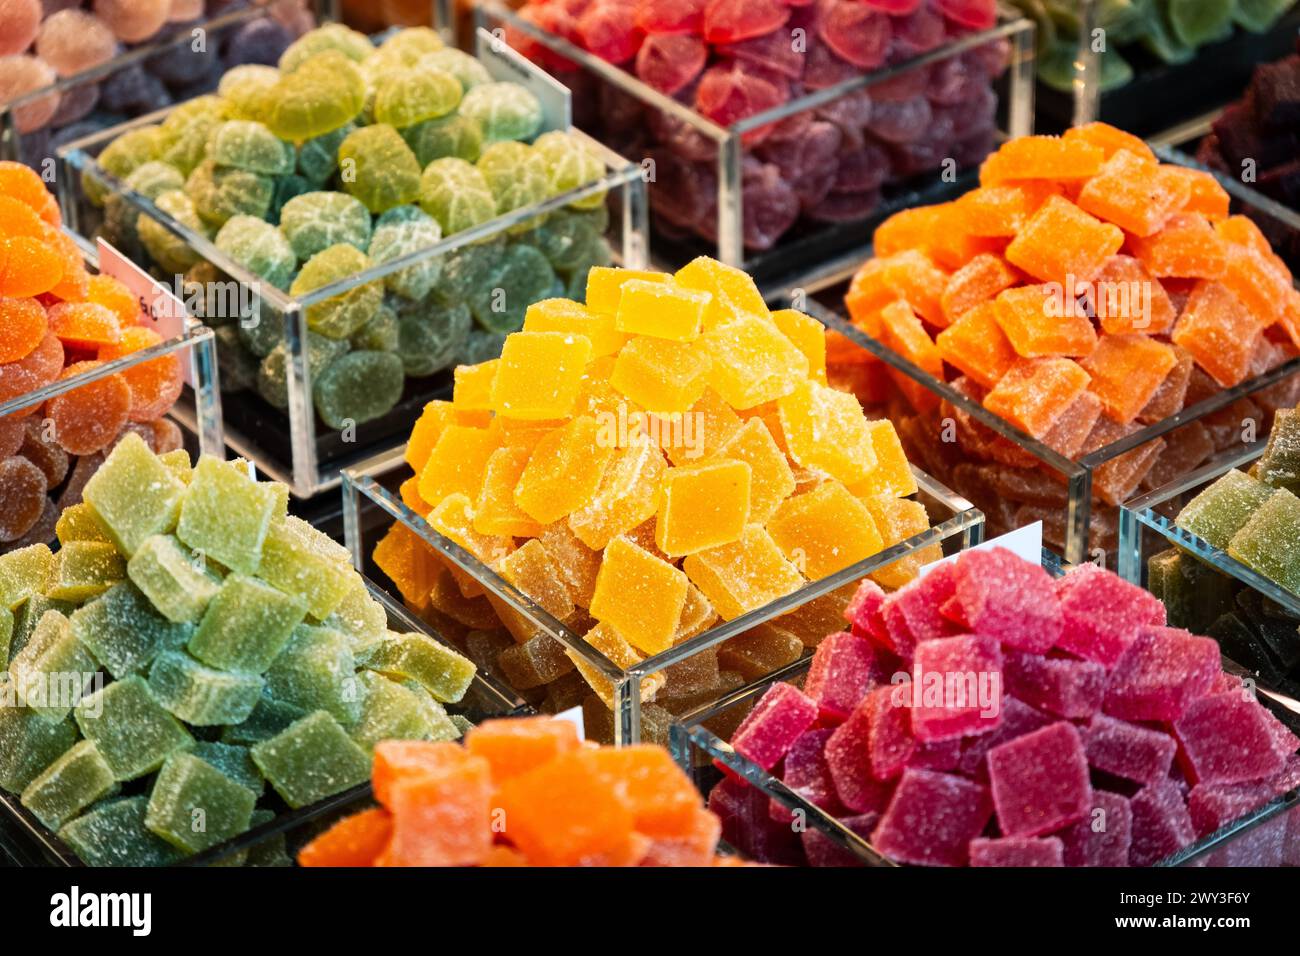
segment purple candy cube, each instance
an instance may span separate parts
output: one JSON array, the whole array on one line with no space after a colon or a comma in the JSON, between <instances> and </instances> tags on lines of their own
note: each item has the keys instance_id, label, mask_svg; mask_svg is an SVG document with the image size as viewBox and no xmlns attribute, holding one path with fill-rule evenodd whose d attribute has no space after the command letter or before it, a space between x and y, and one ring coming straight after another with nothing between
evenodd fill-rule
<instances>
[{"instance_id":1,"label":"purple candy cube","mask_svg":"<svg viewBox=\"0 0 1300 956\"><path fill-rule=\"evenodd\" d=\"M958 769L962 774L984 781L988 778L986 758L988 751L995 747L1053 723L1052 719L1014 697L1004 694L1002 701L1000 724L989 733L965 739Z\"/></svg>"},{"instance_id":2,"label":"purple candy cube","mask_svg":"<svg viewBox=\"0 0 1300 956\"><path fill-rule=\"evenodd\" d=\"M1197 699L1191 702L1174 726L1189 778L1200 784L1234 784L1265 780L1281 772L1286 762L1286 755L1277 749L1261 705L1236 693L1230 692Z\"/></svg>"},{"instance_id":3,"label":"purple candy cube","mask_svg":"<svg viewBox=\"0 0 1300 956\"><path fill-rule=\"evenodd\" d=\"M987 756L991 791L1000 829L1004 836L1037 836L1058 830L1085 817L1092 805L1093 794L1082 741L1076 727L1062 720L992 749Z\"/></svg>"},{"instance_id":4,"label":"purple candy cube","mask_svg":"<svg viewBox=\"0 0 1300 956\"><path fill-rule=\"evenodd\" d=\"M1060 867L1064 865L1062 840L1055 837L1036 838L1030 837L1008 837L1004 838L977 838L972 840L969 848L971 867Z\"/></svg>"},{"instance_id":5,"label":"purple candy cube","mask_svg":"<svg viewBox=\"0 0 1300 956\"><path fill-rule=\"evenodd\" d=\"M881 611L882 605L887 596L886 592L875 582L870 579L863 579L846 607L844 615L854 635L874 642L889 649L890 645L888 633Z\"/></svg>"},{"instance_id":6,"label":"purple candy cube","mask_svg":"<svg viewBox=\"0 0 1300 956\"><path fill-rule=\"evenodd\" d=\"M1094 791L1092 808L1084 819L1059 832L1064 846L1064 862L1066 866L1089 867L1128 867L1132 833L1132 813L1129 800L1120 795L1103 791Z\"/></svg>"},{"instance_id":7,"label":"purple candy cube","mask_svg":"<svg viewBox=\"0 0 1300 956\"><path fill-rule=\"evenodd\" d=\"M872 685L882 677L876 666L877 657L871 643L850 633L837 633L827 637L816 647L803 691L818 704L821 718L826 721L842 721L850 714Z\"/></svg>"},{"instance_id":8,"label":"purple candy cube","mask_svg":"<svg viewBox=\"0 0 1300 956\"><path fill-rule=\"evenodd\" d=\"M914 750L908 765L920 769L940 771L957 771L963 755L962 739L954 738L950 740L918 744Z\"/></svg>"},{"instance_id":9,"label":"purple candy cube","mask_svg":"<svg viewBox=\"0 0 1300 956\"><path fill-rule=\"evenodd\" d=\"M809 865L815 867L860 867L865 864L862 859L819 830L811 827L802 833L803 846ZM879 820L879 813L872 812L864 814L839 818L839 823L860 837L865 841L869 841L871 833Z\"/></svg>"},{"instance_id":10,"label":"purple candy cube","mask_svg":"<svg viewBox=\"0 0 1300 956\"><path fill-rule=\"evenodd\" d=\"M735 751L764 769L769 770L777 764L795 742L817 720L818 704L790 684L779 683L773 685L739 726L733 735L732 744Z\"/></svg>"},{"instance_id":11,"label":"purple candy cube","mask_svg":"<svg viewBox=\"0 0 1300 956\"><path fill-rule=\"evenodd\" d=\"M1008 651L1005 656L1005 674L1007 691L1034 707L1060 717L1071 719L1086 719L1100 709L1104 696L1107 672L1103 666L1092 661L1045 657L1027 652Z\"/></svg>"},{"instance_id":12,"label":"purple candy cube","mask_svg":"<svg viewBox=\"0 0 1300 956\"><path fill-rule=\"evenodd\" d=\"M1061 632L1062 620L1051 576L1038 565L1027 562L1004 548L964 552L955 563L955 589L953 597L960 610L961 618L970 630L993 637L1006 646L1027 651L1044 652L1056 644Z\"/></svg>"},{"instance_id":13,"label":"purple candy cube","mask_svg":"<svg viewBox=\"0 0 1300 956\"><path fill-rule=\"evenodd\" d=\"M1195 636L1182 629L1152 626L1142 628L1112 669L1108 679L1103 711L1109 715L1132 721L1175 721L1191 701L1205 693L1221 670L1219 646L1213 639Z\"/></svg>"},{"instance_id":14,"label":"purple candy cube","mask_svg":"<svg viewBox=\"0 0 1300 956\"><path fill-rule=\"evenodd\" d=\"M799 866L803 861L802 845L797 834L789 824L771 820L769 813L769 798L760 790L744 781L727 777L709 792L708 807L722 822L721 838L742 854L757 862Z\"/></svg>"},{"instance_id":15,"label":"purple candy cube","mask_svg":"<svg viewBox=\"0 0 1300 956\"><path fill-rule=\"evenodd\" d=\"M1162 626L1167 622L1163 603L1148 592L1093 564L1086 562L1055 583L1063 624L1057 646L1078 656L1111 667L1137 636L1140 629L1149 625Z\"/></svg>"},{"instance_id":16,"label":"purple candy cube","mask_svg":"<svg viewBox=\"0 0 1300 956\"><path fill-rule=\"evenodd\" d=\"M1195 839L1195 830L1180 790L1175 784L1168 780L1146 786L1130 799L1132 815L1132 839L1129 856L1130 866L1150 866L1191 844Z\"/></svg>"},{"instance_id":17,"label":"purple candy cube","mask_svg":"<svg viewBox=\"0 0 1300 956\"><path fill-rule=\"evenodd\" d=\"M786 755L781 780L790 788L810 803L833 815L839 815L847 812L838 800L824 754L826 743L832 733L831 729L810 730L797 740ZM773 819L786 823L793 821L793 813L785 804L774 798L770 805L770 814Z\"/></svg>"},{"instance_id":18,"label":"purple candy cube","mask_svg":"<svg viewBox=\"0 0 1300 956\"><path fill-rule=\"evenodd\" d=\"M1167 778L1177 749L1177 741L1167 734L1097 713L1082 731L1087 759L1091 767L1140 784L1151 784Z\"/></svg>"},{"instance_id":19,"label":"purple candy cube","mask_svg":"<svg viewBox=\"0 0 1300 956\"><path fill-rule=\"evenodd\" d=\"M922 865L961 866L968 862L970 841L982 832L992 812L987 789L981 785L953 775L909 768L904 773L885 812L873 833L872 844L881 853L899 862Z\"/></svg>"},{"instance_id":20,"label":"purple candy cube","mask_svg":"<svg viewBox=\"0 0 1300 956\"><path fill-rule=\"evenodd\" d=\"M924 641L916 650L910 687L912 695L912 729L918 741L933 742L992 731L1001 721L1002 679L1002 653L997 639L988 634L977 634Z\"/></svg>"}]
</instances>

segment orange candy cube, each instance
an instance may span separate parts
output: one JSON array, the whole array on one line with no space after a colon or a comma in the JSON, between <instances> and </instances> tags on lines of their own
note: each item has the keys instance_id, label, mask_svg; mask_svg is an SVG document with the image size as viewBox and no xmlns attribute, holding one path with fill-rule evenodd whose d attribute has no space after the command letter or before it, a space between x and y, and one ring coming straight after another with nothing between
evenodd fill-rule
<instances>
[{"instance_id":1,"label":"orange candy cube","mask_svg":"<svg viewBox=\"0 0 1300 956\"><path fill-rule=\"evenodd\" d=\"M943 374L941 357L935 344L916 315L905 301L898 300L889 304L881 312L881 342L900 356L936 378L942 378Z\"/></svg>"},{"instance_id":2,"label":"orange candy cube","mask_svg":"<svg viewBox=\"0 0 1300 956\"><path fill-rule=\"evenodd\" d=\"M611 541L605 551L589 610L595 619L612 627L638 650L653 655L671 646L686 598L688 577L680 570L632 543L624 536Z\"/></svg>"},{"instance_id":3,"label":"orange candy cube","mask_svg":"<svg viewBox=\"0 0 1300 956\"><path fill-rule=\"evenodd\" d=\"M1019 275L999 257L983 253L974 258L949 278L941 299L941 304L945 319L945 325L949 325L974 307L993 299L1001 292L1016 284Z\"/></svg>"},{"instance_id":4,"label":"orange candy cube","mask_svg":"<svg viewBox=\"0 0 1300 956\"><path fill-rule=\"evenodd\" d=\"M660 483L668 469L662 450L646 438L642 438L616 453L592 499L570 514L568 520L570 529L588 547L599 550L608 545L612 539L629 532L655 515Z\"/></svg>"},{"instance_id":5,"label":"orange candy cube","mask_svg":"<svg viewBox=\"0 0 1300 956\"><path fill-rule=\"evenodd\" d=\"M439 438L448 426L454 424L481 429L487 429L491 414L485 411L467 412L456 408L451 402L435 400L428 403L413 428L404 457L406 461L417 474L421 472Z\"/></svg>"},{"instance_id":6,"label":"orange candy cube","mask_svg":"<svg viewBox=\"0 0 1300 956\"><path fill-rule=\"evenodd\" d=\"M1028 181L1019 183L1005 183L977 188L966 193L955 202L963 227L972 235L982 237L1014 237L1049 198L1063 194L1061 187L1054 183L1039 181Z\"/></svg>"},{"instance_id":7,"label":"orange candy cube","mask_svg":"<svg viewBox=\"0 0 1300 956\"><path fill-rule=\"evenodd\" d=\"M493 385L500 360L495 359L472 366L457 366L454 370L453 403L458 410L468 412L493 410L492 395Z\"/></svg>"},{"instance_id":8,"label":"orange candy cube","mask_svg":"<svg viewBox=\"0 0 1300 956\"><path fill-rule=\"evenodd\" d=\"M1177 345L1187 350L1198 364L1225 388L1238 384L1247 377L1257 340L1261 332L1261 324L1231 291L1219 282L1200 281L1193 289L1173 331L1172 338Z\"/></svg>"},{"instance_id":9,"label":"orange candy cube","mask_svg":"<svg viewBox=\"0 0 1300 956\"><path fill-rule=\"evenodd\" d=\"M767 530L787 559L810 579L817 580L844 569L879 552L883 546L883 540L864 504L839 482L827 481L808 492L786 499L766 525Z\"/></svg>"},{"instance_id":10,"label":"orange candy cube","mask_svg":"<svg viewBox=\"0 0 1300 956\"><path fill-rule=\"evenodd\" d=\"M751 418L740 427L716 451L720 457L746 463L750 469L749 520L759 523L765 523L781 502L795 491L795 480L786 457L774 440L767 426L759 418Z\"/></svg>"},{"instance_id":11,"label":"orange candy cube","mask_svg":"<svg viewBox=\"0 0 1300 956\"><path fill-rule=\"evenodd\" d=\"M345 818L304 846L298 853L298 864L304 867L371 867L387 846L392 832L392 822L388 811L382 808L372 808Z\"/></svg>"},{"instance_id":12,"label":"orange candy cube","mask_svg":"<svg viewBox=\"0 0 1300 956\"><path fill-rule=\"evenodd\" d=\"M431 451L420 473L419 494L425 501L434 506L452 494L462 494L475 501L483 484L487 461L499 445L498 437L485 429L453 424L445 427Z\"/></svg>"},{"instance_id":13,"label":"orange candy cube","mask_svg":"<svg viewBox=\"0 0 1300 956\"><path fill-rule=\"evenodd\" d=\"M751 468L746 462L724 458L712 458L700 463L676 466L667 470L662 480L659 510L656 525L656 545L662 553L674 558L732 542L739 538L750 518Z\"/></svg>"},{"instance_id":14,"label":"orange candy cube","mask_svg":"<svg viewBox=\"0 0 1300 956\"><path fill-rule=\"evenodd\" d=\"M1016 287L1003 292L996 298L994 317L1016 353L1023 358L1035 358L1061 356L1076 357L1089 355L1097 347L1097 336L1091 321L1078 307L1075 299L1051 284Z\"/></svg>"},{"instance_id":15,"label":"orange candy cube","mask_svg":"<svg viewBox=\"0 0 1300 956\"><path fill-rule=\"evenodd\" d=\"M1103 337L1096 350L1079 364L1090 376L1089 390L1100 399L1105 413L1112 421L1125 425L1133 421L1154 395L1178 360L1170 346L1143 335L1109 335Z\"/></svg>"},{"instance_id":16,"label":"orange candy cube","mask_svg":"<svg viewBox=\"0 0 1300 956\"><path fill-rule=\"evenodd\" d=\"M850 492L861 499L879 496L902 497L916 493L918 486L893 423L886 419L867 422L877 463L864 480L849 487Z\"/></svg>"},{"instance_id":17,"label":"orange candy cube","mask_svg":"<svg viewBox=\"0 0 1300 956\"><path fill-rule=\"evenodd\" d=\"M1133 237L1130 241L1131 250L1151 275L1162 277L1219 279L1227 268L1227 245L1210 224L1200 215L1183 213L1173 216L1159 233L1146 238Z\"/></svg>"},{"instance_id":18,"label":"orange candy cube","mask_svg":"<svg viewBox=\"0 0 1300 956\"><path fill-rule=\"evenodd\" d=\"M883 547L887 548L926 532L930 526L930 519L924 504L915 500L903 498L875 497L863 501L871 514L883 541ZM942 557L941 547L937 542L925 546L908 556L892 562L868 575L883 587L894 589L902 586L915 578L919 568Z\"/></svg>"},{"instance_id":19,"label":"orange candy cube","mask_svg":"<svg viewBox=\"0 0 1300 956\"><path fill-rule=\"evenodd\" d=\"M1236 296L1241 303L1253 314L1263 327L1281 319L1282 306L1293 287L1291 274L1283 262L1266 247L1262 250L1252 245L1239 244L1229 239L1225 244L1225 269L1218 281ZM1231 233L1231 229L1217 228L1220 234ZM1225 220L1221 227L1233 220Z\"/></svg>"},{"instance_id":20,"label":"orange candy cube","mask_svg":"<svg viewBox=\"0 0 1300 956\"><path fill-rule=\"evenodd\" d=\"M1079 364L1067 358L1020 359L985 397L984 407L1007 420L1035 438L1042 438L1060 416L1089 385L1089 376Z\"/></svg>"},{"instance_id":21,"label":"orange candy cube","mask_svg":"<svg viewBox=\"0 0 1300 956\"><path fill-rule=\"evenodd\" d=\"M994 302L986 302L966 312L950 326L939 333L935 343L943 360L986 388L992 388L1017 360L1017 354L997 321L997 307Z\"/></svg>"},{"instance_id":22,"label":"orange candy cube","mask_svg":"<svg viewBox=\"0 0 1300 956\"><path fill-rule=\"evenodd\" d=\"M591 758L598 772L604 775L608 785L625 799L634 814L634 825L638 832L651 837L688 837L695 827L702 807L702 797L663 747L641 744L619 748L604 748L591 753Z\"/></svg>"},{"instance_id":23,"label":"orange candy cube","mask_svg":"<svg viewBox=\"0 0 1300 956\"><path fill-rule=\"evenodd\" d=\"M1170 166L1171 172L1186 179L1189 191L1188 198L1181 211L1189 213L1198 213L1213 221L1228 218L1231 200L1229 195L1210 172L1179 166Z\"/></svg>"},{"instance_id":24,"label":"orange candy cube","mask_svg":"<svg viewBox=\"0 0 1300 956\"><path fill-rule=\"evenodd\" d=\"M542 717L489 720L471 729L465 736L465 747L469 753L485 759L491 768L493 778L498 784L527 772L579 747L581 743L574 726L571 722Z\"/></svg>"},{"instance_id":25,"label":"orange candy cube","mask_svg":"<svg viewBox=\"0 0 1300 956\"><path fill-rule=\"evenodd\" d=\"M790 563L767 531L760 526L751 523L738 541L688 556L682 565L691 582L700 589L721 617L729 621L797 590L803 584L803 577L794 564Z\"/></svg>"},{"instance_id":26,"label":"orange candy cube","mask_svg":"<svg viewBox=\"0 0 1300 956\"><path fill-rule=\"evenodd\" d=\"M852 395L807 381L777 403L780 431L784 436L790 458L804 467L817 469L849 485L865 480L876 464L871 431L858 400Z\"/></svg>"},{"instance_id":27,"label":"orange candy cube","mask_svg":"<svg viewBox=\"0 0 1300 956\"><path fill-rule=\"evenodd\" d=\"M1159 336L1169 331L1177 317L1177 312L1162 284L1148 272L1139 260L1127 255L1117 255L1109 258L1093 283L1090 298L1092 310L1101 324L1103 331L1109 334L1139 333Z\"/></svg>"},{"instance_id":28,"label":"orange candy cube","mask_svg":"<svg viewBox=\"0 0 1300 956\"><path fill-rule=\"evenodd\" d=\"M981 165L980 172L980 185L987 186L1010 180L1046 180L1067 181L1088 179L1099 173L1106 154L1101 147L1077 135L1070 139L1041 135L1019 137L1006 142Z\"/></svg>"},{"instance_id":29,"label":"orange candy cube","mask_svg":"<svg viewBox=\"0 0 1300 956\"><path fill-rule=\"evenodd\" d=\"M1183 208L1190 196L1190 184L1184 176L1126 150L1119 150L1107 160L1098 174L1087 182L1079 192L1076 202L1080 208L1137 236L1149 236L1158 231L1171 216Z\"/></svg>"},{"instance_id":30,"label":"orange candy cube","mask_svg":"<svg viewBox=\"0 0 1300 956\"><path fill-rule=\"evenodd\" d=\"M474 508L474 527L477 532L487 535L520 536L537 536L544 525L533 520L517 506L514 500L514 491L530 458L530 450L525 447L507 445L492 452L485 465L483 480Z\"/></svg>"},{"instance_id":31,"label":"orange candy cube","mask_svg":"<svg viewBox=\"0 0 1300 956\"><path fill-rule=\"evenodd\" d=\"M372 772L372 787L376 800L385 807L390 806L392 786L398 781L425 775L436 775L448 767L463 763L468 756L460 746L452 743L403 740L389 740L378 743L374 749Z\"/></svg>"},{"instance_id":32,"label":"orange candy cube","mask_svg":"<svg viewBox=\"0 0 1300 956\"><path fill-rule=\"evenodd\" d=\"M538 442L515 488L514 501L523 512L541 524L548 524L565 517L590 502L599 487L605 471L613 457L615 449L603 434L601 427L593 417L581 416L550 432Z\"/></svg>"},{"instance_id":33,"label":"orange candy cube","mask_svg":"<svg viewBox=\"0 0 1300 956\"><path fill-rule=\"evenodd\" d=\"M684 412L700 399L707 385L712 363L709 356L696 345L645 336L633 338L618 354L609 383L620 393L645 410L658 413Z\"/></svg>"},{"instance_id":34,"label":"orange candy cube","mask_svg":"<svg viewBox=\"0 0 1300 956\"><path fill-rule=\"evenodd\" d=\"M1156 156L1149 146L1140 138L1108 124L1100 122L1092 122L1065 130L1062 139L1068 143L1084 142L1096 146L1102 150L1104 158L1108 160L1117 152L1125 150L1141 158L1152 162L1156 161Z\"/></svg>"},{"instance_id":35,"label":"orange candy cube","mask_svg":"<svg viewBox=\"0 0 1300 956\"><path fill-rule=\"evenodd\" d=\"M394 584L404 599L418 610L428 607L430 591L443 567L435 550L402 523L395 523L373 549L373 559L376 565Z\"/></svg>"},{"instance_id":36,"label":"orange candy cube","mask_svg":"<svg viewBox=\"0 0 1300 956\"><path fill-rule=\"evenodd\" d=\"M1115 226L1098 220L1062 196L1049 197L1007 247L1005 254L1006 260L1038 280L1065 285L1069 277L1081 282L1089 281L1099 272L1108 258L1118 252L1124 243L1124 233Z\"/></svg>"},{"instance_id":37,"label":"orange candy cube","mask_svg":"<svg viewBox=\"0 0 1300 956\"><path fill-rule=\"evenodd\" d=\"M815 318L793 309L784 309L772 313L772 319L778 330L800 350L808 361L809 375L813 380L825 383L826 377L826 327Z\"/></svg>"},{"instance_id":38,"label":"orange candy cube","mask_svg":"<svg viewBox=\"0 0 1300 956\"><path fill-rule=\"evenodd\" d=\"M438 867L479 865L487 858L492 846L492 798L494 790L490 767L484 758L466 755L456 744L448 744L461 752L461 758L439 768L396 777L388 787L385 803L390 812L392 827L389 843L375 863L380 866Z\"/></svg>"}]
</instances>

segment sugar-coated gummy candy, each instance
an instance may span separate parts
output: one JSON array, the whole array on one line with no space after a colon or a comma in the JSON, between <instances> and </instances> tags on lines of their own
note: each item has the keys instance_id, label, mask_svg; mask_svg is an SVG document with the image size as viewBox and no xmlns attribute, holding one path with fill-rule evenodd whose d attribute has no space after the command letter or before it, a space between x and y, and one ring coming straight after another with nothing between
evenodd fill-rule
<instances>
[{"instance_id":1,"label":"sugar-coated gummy candy","mask_svg":"<svg viewBox=\"0 0 1300 956\"><path fill-rule=\"evenodd\" d=\"M230 218L218 231L214 240L216 247L245 269L281 289L287 289L297 268L297 257L291 243L280 230L258 218L242 214Z\"/></svg>"},{"instance_id":2,"label":"sugar-coated gummy candy","mask_svg":"<svg viewBox=\"0 0 1300 956\"><path fill-rule=\"evenodd\" d=\"M466 92L459 106L460 113L477 121L482 129L485 143L507 140L527 140L536 134L542 122L541 106L535 95L523 86L504 82L479 83Z\"/></svg>"},{"instance_id":3,"label":"sugar-coated gummy candy","mask_svg":"<svg viewBox=\"0 0 1300 956\"><path fill-rule=\"evenodd\" d=\"M132 780L157 770L172 752L184 749L193 742L190 735L153 695L147 682L137 674L116 681L83 699L74 710L74 717L83 735L93 743L118 782Z\"/></svg>"},{"instance_id":4,"label":"sugar-coated gummy candy","mask_svg":"<svg viewBox=\"0 0 1300 956\"><path fill-rule=\"evenodd\" d=\"M354 351L331 363L313 385L313 395L317 411L331 428L342 429L349 423L359 424L382 416L396 404L401 395L404 377L402 359L392 352Z\"/></svg>"},{"instance_id":5,"label":"sugar-coated gummy candy","mask_svg":"<svg viewBox=\"0 0 1300 956\"><path fill-rule=\"evenodd\" d=\"M364 751L348 737L346 732L333 717L324 711L315 711L268 740L255 744L251 749L252 758L267 780L288 805L295 808L305 806L363 782L369 773L369 762Z\"/></svg>"},{"instance_id":6,"label":"sugar-coated gummy candy","mask_svg":"<svg viewBox=\"0 0 1300 956\"><path fill-rule=\"evenodd\" d=\"M113 772L90 740L81 740L50 764L22 790L20 799L23 806L35 815L45 826L56 829L110 790L114 783Z\"/></svg>"},{"instance_id":7,"label":"sugar-coated gummy candy","mask_svg":"<svg viewBox=\"0 0 1300 956\"><path fill-rule=\"evenodd\" d=\"M267 106L263 121L277 137L293 142L302 142L337 130L356 118L365 105L365 80L345 53L335 50L326 50L309 57L293 71L287 71L282 67L280 80L267 94Z\"/></svg>"},{"instance_id":8,"label":"sugar-coated gummy candy","mask_svg":"<svg viewBox=\"0 0 1300 956\"><path fill-rule=\"evenodd\" d=\"M69 618L73 634L107 672L116 679L144 670L159 653L185 645L192 633L192 627L185 623L176 623L161 616L148 598L131 583L122 582L110 588L97 598L72 612Z\"/></svg>"},{"instance_id":9,"label":"sugar-coated gummy candy","mask_svg":"<svg viewBox=\"0 0 1300 956\"><path fill-rule=\"evenodd\" d=\"M442 237L441 227L437 221L416 206L403 205L394 207L380 215L376 221L368 250L372 262L377 265L435 246ZM413 301L425 298L438 281L442 266L442 257L429 256L422 260L387 275L384 280L387 290Z\"/></svg>"},{"instance_id":10,"label":"sugar-coated gummy candy","mask_svg":"<svg viewBox=\"0 0 1300 956\"><path fill-rule=\"evenodd\" d=\"M257 798L253 791L237 783L197 756L182 751L169 757L156 778L145 815L145 824L153 833L186 853L200 852L244 831L248 827ZM204 828L196 828L191 824L196 810L203 812Z\"/></svg>"},{"instance_id":11,"label":"sugar-coated gummy candy","mask_svg":"<svg viewBox=\"0 0 1300 956\"><path fill-rule=\"evenodd\" d=\"M358 200L344 193L330 192L308 192L292 198L285 203L281 211L279 228L289 242L297 258L304 263L323 250L339 244L348 244L363 252L368 248L371 238L371 219L364 205Z\"/></svg>"},{"instance_id":12,"label":"sugar-coated gummy candy","mask_svg":"<svg viewBox=\"0 0 1300 956\"><path fill-rule=\"evenodd\" d=\"M145 826L149 797L141 795L132 797L107 798L97 803L87 812L62 826L58 832L59 838L70 847L87 865L101 867L129 867L162 866L177 863L183 856L176 848L158 837Z\"/></svg>"},{"instance_id":13,"label":"sugar-coated gummy candy","mask_svg":"<svg viewBox=\"0 0 1300 956\"><path fill-rule=\"evenodd\" d=\"M497 215L497 201L483 173L473 164L454 156L437 158L429 163L421 174L418 193L420 206L438 221L445 235L451 235L492 219Z\"/></svg>"},{"instance_id":14,"label":"sugar-coated gummy candy","mask_svg":"<svg viewBox=\"0 0 1300 956\"><path fill-rule=\"evenodd\" d=\"M383 288L381 282L371 281L348 289L306 308L307 322L311 329L332 338L345 339L369 320L382 303ZM367 256L353 245L335 244L314 255L304 265L290 287L290 295L300 295L342 280L368 268L371 263Z\"/></svg>"},{"instance_id":15,"label":"sugar-coated gummy candy","mask_svg":"<svg viewBox=\"0 0 1300 956\"><path fill-rule=\"evenodd\" d=\"M429 59L421 59L417 68L396 71L380 76L375 84L374 116L377 123L387 124L400 130L424 121L441 118L456 109L461 100L463 89L457 77L439 68Z\"/></svg>"},{"instance_id":16,"label":"sugar-coated gummy candy","mask_svg":"<svg viewBox=\"0 0 1300 956\"><path fill-rule=\"evenodd\" d=\"M339 164L346 174L342 176L344 191L360 199L371 213L378 214L416 200L421 188L421 169L411 149L391 125L381 123L356 129L339 146Z\"/></svg>"}]
</instances>

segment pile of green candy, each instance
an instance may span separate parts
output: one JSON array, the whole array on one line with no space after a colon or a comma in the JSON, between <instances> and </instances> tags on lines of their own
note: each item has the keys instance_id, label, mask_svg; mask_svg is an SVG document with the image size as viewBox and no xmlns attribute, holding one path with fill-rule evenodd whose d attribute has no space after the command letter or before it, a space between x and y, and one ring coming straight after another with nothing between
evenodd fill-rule
<instances>
[{"instance_id":1,"label":"pile of green candy","mask_svg":"<svg viewBox=\"0 0 1300 956\"><path fill-rule=\"evenodd\" d=\"M1228 38L1236 27L1260 34L1268 29L1294 4L1296 0L1098 0L1097 27L1104 32L1105 48L1098 54L1103 92L1125 86L1133 77L1133 69L1120 48L1141 48L1165 63L1178 64L1189 62L1201 46ZM1037 22L1039 45L1038 74L1043 83L1068 93L1072 88L1080 27L1080 4L1074 0L1013 0L1016 6Z\"/></svg>"},{"instance_id":2,"label":"pile of green candy","mask_svg":"<svg viewBox=\"0 0 1300 956\"><path fill-rule=\"evenodd\" d=\"M334 23L305 34L286 50L278 66L243 65L226 72L216 92L175 107L159 125L133 128L114 140L96 157L99 166L263 281L296 297L432 246L445 238L603 178L604 163L570 132L539 133L544 119L538 99L520 83L495 82L478 59L446 46L433 29L411 28L393 33L377 47L364 35ZM505 334L520 329L527 306L546 297L580 297L589 267L610 262L606 197L598 193L485 240L421 260L307 308L307 358L316 410L332 430L380 418L399 401L407 377L423 378L459 363L473 364L498 354ZM92 167L82 178L88 199L104 204L103 238L149 262L167 282L182 274L200 317L217 331L225 389L255 389L276 408L289 407L283 317L264 307L255 322L203 293L225 278L184 240L113 192Z\"/></svg>"},{"instance_id":3,"label":"pile of green candy","mask_svg":"<svg viewBox=\"0 0 1300 956\"><path fill-rule=\"evenodd\" d=\"M383 738L456 740L469 724L443 707L462 698L475 676L473 663L425 635L391 633L385 610L370 594L344 548L287 512L288 488L252 480L243 464L204 456L193 469L184 450L156 456L137 435L126 436L59 522L59 551L37 545L0 556L0 658L9 662L0 687L0 785L91 865L158 865L207 849L272 818L276 807L300 808L369 780L372 747ZM282 861L272 842L259 851L268 858L238 860L266 865Z\"/></svg>"}]
</instances>

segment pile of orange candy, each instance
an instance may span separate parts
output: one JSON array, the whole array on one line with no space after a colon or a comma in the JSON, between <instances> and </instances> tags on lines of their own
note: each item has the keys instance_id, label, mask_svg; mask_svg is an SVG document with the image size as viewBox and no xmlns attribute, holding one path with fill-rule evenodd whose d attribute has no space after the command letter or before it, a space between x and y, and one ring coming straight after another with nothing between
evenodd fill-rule
<instances>
[{"instance_id":1,"label":"pile of orange candy","mask_svg":"<svg viewBox=\"0 0 1300 956\"><path fill-rule=\"evenodd\" d=\"M1300 299L1288 270L1251 219L1229 213L1229 196L1209 173L1160 162L1144 141L1096 122L1057 136L1030 136L1008 141L982 165L979 187L946 204L904 210L881 224L874 237L874 257L854 277L846 301L853 324L914 365L1072 461L1281 364L1299 353ZM1062 546L1066 490L1060 473L913 379L841 339L828 355L828 375L853 388L866 404L894 402L890 412L910 455L984 509L995 532L1043 518L1050 542ZM1141 487L1157 487L1239 440L1244 418L1264 426L1272 410L1300 399L1294 380L1269 389L1105 462L1093 471L1093 495L1106 506L1121 503ZM1114 542L1114 511L1094 523L1103 548Z\"/></svg>"},{"instance_id":2,"label":"pile of orange candy","mask_svg":"<svg viewBox=\"0 0 1300 956\"><path fill-rule=\"evenodd\" d=\"M464 743L385 741L375 747L372 790L379 806L343 819L298 852L302 867L410 866L693 866L732 865L736 859L716 856L721 821L704 807L701 796L663 748L648 744L615 749L580 742L574 725L566 721L538 717L488 721L467 733Z\"/></svg>"},{"instance_id":3,"label":"pile of orange candy","mask_svg":"<svg viewBox=\"0 0 1300 956\"><path fill-rule=\"evenodd\" d=\"M139 323L139 304L126 286L110 276L89 274L76 243L61 230L58 205L34 170L16 162L0 162L0 404L56 382L90 372L103 364L158 344L162 337ZM163 417L182 392L182 372L178 358L171 354L141 363L0 417L0 551L51 541L61 509L80 500L81 489L120 435L135 430L158 453L181 447L180 429Z\"/></svg>"}]
</instances>

